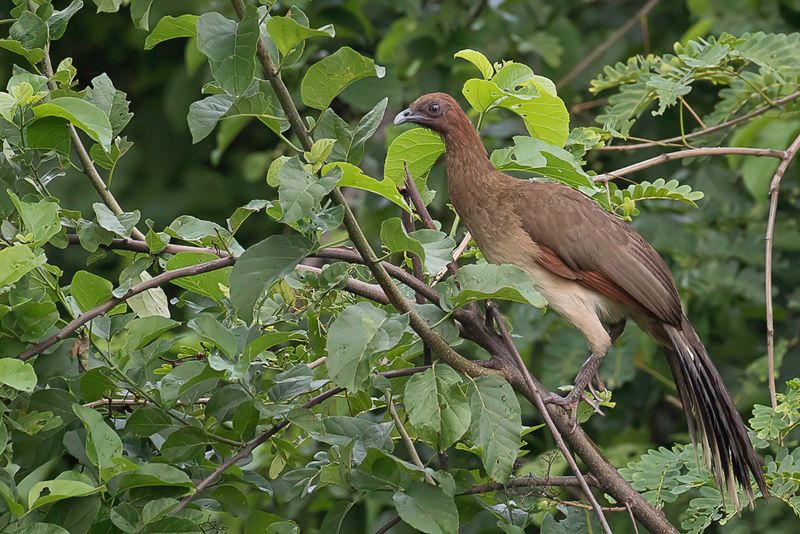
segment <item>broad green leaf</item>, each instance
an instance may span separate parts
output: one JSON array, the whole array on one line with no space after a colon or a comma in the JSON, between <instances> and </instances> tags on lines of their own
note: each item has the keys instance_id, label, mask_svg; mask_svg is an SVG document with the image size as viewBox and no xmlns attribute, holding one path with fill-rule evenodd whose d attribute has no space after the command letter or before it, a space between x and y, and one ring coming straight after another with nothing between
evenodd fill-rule
<instances>
[{"instance_id":1,"label":"broad green leaf","mask_svg":"<svg viewBox=\"0 0 800 534\"><path fill-rule=\"evenodd\" d=\"M187 474L180 470L172 466L164 464L153 463L143 465L138 471L130 472L121 474L109 483L109 489L118 493L140 487L167 486L174 486L187 489L193 487L193 483Z\"/></svg>"},{"instance_id":2,"label":"broad green leaf","mask_svg":"<svg viewBox=\"0 0 800 534\"><path fill-rule=\"evenodd\" d=\"M159 388L161 399L166 407L173 407L179 398L204 393L216 386L222 376L221 372L211 369L207 363L202 361L187 361L176 367L161 379L159 383Z\"/></svg>"},{"instance_id":3,"label":"broad green leaf","mask_svg":"<svg viewBox=\"0 0 800 534\"><path fill-rule=\"evenodd\" d=\"M209 135L213 130L219 121L229 110L233 104L235 98L231 95L225 94L219 94L210 96L198 101L194 102L190 105L187 120L192 137L192 142L197 143Z\"/></svg>"},{"instance_id":4,"label":"broad green leaf","mask_svg":"<svg viewBox=\"0 0 800 534\"><path fill-rule=\"evenodd\" d=\"M220 302L224 300L225 296L224 288L228 286L232 266L196 275L174 279L170 282L178 286L201 295L206 296ZM167 271L195 265L218 259L215 254L202 252L180 252L169 259L166 264Z\"/></svg>"},{"instance_id":5,"label":"broad green leaf","mask_svg":"<svg viewBox=\"0 0 800 534\"><path fill-rule=\"evenodd\" d=\"M39 49L43 49L47 44L49 36L49 30L47 24L41 18L31 11L26 10L21 13L17 19L9 28L9 38L18 41L26 50Z\"/></svg>"},{"instance_id":6,"label":"broad green leaf","mask_svg":"<svg viewBox=\"0 0 800 534\"><path fill-rule=\"evenodd\" d=\"M393 501L398 514L403 521L419 531L430 534L452 534L458 532L459 526L459 517L458 510L452 495L448 495L442 488L423 482L413 482L404 490L394 494Z\"/></svg>"},{"instance_id":7,"label":"broad green leaf","mask_svg":"<svg viewBox=\"0 0 800 534\"><path fill-rule=\"evenodd\" d=\"M445 149L444 144L438 134L426 128L413 128L397 136L388 147L384 168L384 180L391 180L400 188L404 187L405 179L404 162L408 167L409 171L424 201L428 204L433 197L427 186L427 177L434 164L443 153Z\"/></svg>"},{"instance_id":8,"label":"broad green leaf","mask_svg":"<svg viewBox=\"0 0 800 534\"><path fill-rule=\"evenodd\" d=\"M34 247L41 247L61 230L61 224L58 211L59 207L58 203L49 199L43 199L36 202L26 202L19 199L14 193L9 190L8 195L17 210L24 224L26 231L32 235L32 243Z\"/></svg>"},{"instance_id":9,"label":"broad green leaf","mask_svg":"<svg viewBox=\"0 0 800 534\"><path fill-rule=\"evenodd\" d=\"M345 309L331 325L326 344L328 355L327 366L329 375L333 382L352 391L362 390L369 376L371 363L377 355L390 349L398 343L408 323L408 316L391 315L367 302L361 302Z\"/></svg>"},{"instance_id":10,"label":"broad green leaf","mask_svg":"<svg viewBox=\"0 0 800 534\"><path fill-rule=\"evenodd\" d=\"M41 62L44 56L44 51L40 48L36 48L29 50L24 47L20 42L12 39L0 39L0 48L4 49L24 57L32 65L36 65Z\"/></svg>"},{"instance_id":11,"label":"broad green leaf","mask_svg":"<svg viewBox=\"0 0 800 534\"><path fill-rule=\"evenodd\" d=\"M144 406L136 409L127 420L124 429L139 437L148 437L173 426L175 422L165 411L159 408L151 406Z\"/></svg>"},{"instance_id":12,"label":"broad green leaf","mask_svg":"<svg viewBox=\"0 0 800 534\"><path fill-rule=\"evenodd\" d=\"M470 407L461 384L461 377L451 368L444 364L439 364L423 372L412 376L405 385L404 403L410 423L424 439L439 446L440 450L446 449L462 437L469 427L471 416Z\"/></svg>"},{"instance_id":13,"label":"broad green leaf","mask_svg":"<svg viewBox=\"0 0 800 534\"><path fill-rule=\"evenodd\" d=\"M104 487L94 487L84 482L72 480L58 479L38 482L32 486L28 495L28 506L29 510L33 510L42 506L66 499L77 497L83 497L103 491Z\"/></svg>"},{"instance_id":14,"label":"broad green leaf","mask_svg":"<svg viewBox=\"0 0 800 534\"><path fill-rule=\"evenodd\" d=\"M386 179L378 180L365 174L359 167L350 163L342 162L327 163L322 169L323 174L328 174L333 167L338 167L342 172L342 177L337 184L341 187L351 187L360 189L377 194L388 200L404 210L410 213L410 208L399 191L394 181Z\"/></svg>"},{"instance_id":15,"label":"broad green leaf","mask_svg":"<svg viewBox=\"0 0 800 534\"><path fill-rule=\"evenodd\" d=\"M115 88L110 78L104 73L91 80L92 87L87 90L85 98L86 101L95 105L105 113L108 117L112 132L112 138L117 137L130 121L133 116L129 111L129 104L126 93Z\"/></svg>"},{"instance_id":16,"label":"broad green leaf","mask_svg":"<svg viewBox=\"0 0 800 534\"><path fill-rule=\"evenodd\" d=\"M153 316L159 316L169 318L170 314L167 297L164 291L161 287L154 287L130 297L126 301L132 310L141 318ZM147 271L142 271L137 278L136 283L147 282L153 278Z\"/></svg>"},{"instance_id":17,"label":"broad green leaf","mask_svg":"<svg viewBox=\"0 0 800 534\"><path fill-rule=\"evenodd\" d=\"M47 259L44 253L34 254L28 246L24 245L14 245L10 247L0 249L0 287L8 285L17 281L30 271L46 263Z\"/></svg>"},{"instance_id":18,"label":"broad green leaf","mask_svg":"<svg viewBox=\"0 0 800 534\"><path fill-rule=\"evenodd\" d=\"M113 13L118 12L124 0L93 0L97 7L97 13L105 12L106 13Z\"/></svg>"},{"instance_id":19,"label":"broad green leaf","mask_svg":"<svg viewBox=\"0 0 800 534\"><path fill-rule=\"evenodd\" d=\"M198 35L196 28L199 16L190 14L185 14L177 17L167 16L160 19L151 33L145 38L144 50L150 50L158 44L167 40L183 37L194 38Z\"/></svg>"},{"instance_id":20,"label":"broad green leaf","mask_svg":"<svg viewBox=\"0 0 800 534\"><path fill-rule=\"evenodd\" d=\"M430 273L437 273L452 261L452 254L456 244L453 239L443 232L436 230L424 228L409 233L409 237L419 242L422 246L425 252L424 269Z\"/></svg>"},{"instance_id":21,"label":"broad green leaf","mask_svg":"<svg viewBox=\"0 0 800 534\"><path fill-rule=\"evenodd\" d=\"M238 260L230 274L230 299L239 316L249 323L253 317L254 307L264 292L271 288L273 284L293 271L298 263L312 250L313 244L308 238L295 234L289 235L274 235L247 249Z\"/></svg>"},{"instance_id":22,"label":"broad green leaf","mask_svg":"<svg viewBox=\"0 0 800 534\"><path fill-rule=\"evenodd\" d=\"M469 435L475 444L481 451L481 459L488 475L494 480L505 482L512 473L513 465L518 455L522 428L519 402L511 386L501 377L493 375L478 377L474 382L469 394L472 417L470 425Z\"/></svg>"},{"instance_id":23,"label":"broad green leaf","mask_svg":"<svg viewBox=\"0 0 800 534\"><path fill-rule=\"evenodd\" d=\"M123 448L121 440L115 430L108 426L103 416L98 412L90 408L77 404L73 404L73 411L81 420L88 433L86 441L86 452L90 461L100 469L101 473L105 470L113 467L115 459L121 457Z\"/></svg>"},{"instance_id":24,"label":"broad green leaf","mask_svg":"<svg viewBox=\"0 0 800 534\"><path fill-rule=\"evenodd\" d=\"M409 252L416 255L424 262L425 260L425 251L420 242L408 236L404 228L402 222L399 218L394 217L383 221L381 228L380 235L382 243L387 247L390 252Z\"/></svg>"},{"instance_id":25,"label":"broad green leaf","mask_svg":"<svg viewBox=\"0 0 800 534\"><path fill-rule=\"evenodd\" d=\"M54 150L62 154L69 154L71 147L71 140L67 126L68 122L60 118L52 117L45 117L33 121L28 125L26 130L28 145L31 148L46 150ZM100 145L93 145L93 147Z\"/></svg>"},{"instance_id":26,"label":"broad green leaf","mask_svg":"<svg viewBox=\"0 0 800 534\"><path fill-rule=\"evenodd\" d=\"M11 489L6 483L0 481L0 495L11 513L15 516L19 517L25 514L25 507L17 501Z\"/></svg>"},{"instance_id":27,"label":"broad green leaf","mask_svg":"<svg viewBox=\"0 0 800 534\"><path fill-rule=\"evenodd\" d=\"M107 150L110 149L112 137L112 129L107 115L97 106L79 98L66 96L52 99L48 102L32 107L35 117L58 117L66 119L76 127L82 130Z\"/></svg>"},{"instance_id":28,"label":"broad green leaf","mask_svg":"<svg viewBox=\"0 0 800 534\"><path fill-rule=\"evenodd\" d=\"M470 49L464 49L454 54L454 58L460 58L470 62L478 68L484 79L488 80L491 79L494 74L494 69L490 61L481 52Z\"/></svg>"},{"instance_id":29,"label":"broad green leaf","mask_svg":"<svg viewBox=\"0 0 800 534\"><path fill-rule=\"evenodd\" d=\"M254 79L256 46L259 36L258 19L254 8L248 8L244 18L238 22L233 21L216 12L203 13L197 22L197 47L209 60L213 76L224 90L229 94L237 96L242 95L250 86Z\"/></svg>"},{"instance_id":30,"label":"broad green leaf","mask_svg":"<svg viewBox=\"0 0 800 534\"><path fill-rule=\"evenodd\" d=\"M526 136L514 136L514 147L495 150L490 158L494 166L500 170L522 171L535 173L574 187L584 187L595 188L595 184L573 156L565 150L535 138Z\"/></svg>"},{"instance_id":31,"label":"broad green leaf","mask_svg":"<svg viewBox=\"0 0 800 534\"><path fill-rule=\"evenodd\" d=\"M140 218L140 213L138 210L128 213L123 213L118 215L113 212L103 203L97 202L92 205L99 225L103 228L123 238L129 237L132 230L138 222Z\"/></svg>"},{"instance_id":32,"label":"broad green leaf","mask_svg":"<svg viewBox=\"0 0 800 534\"><path fill-rule=\"evenodd\" d=\"M319 205L324 196L330 192L339 180L338 173L320 177L310 174L305 168L299 158L293 157L285 163L279 172L279 200L283 215L282 219L283 223L291 224L311 215L315 207Z\"/></svg>"},{"instance_id":33,"label":"broad green leaf","mask_svg":"<svg viewBox=\"0 0 800 534\"><path fill-rule=\"evenodd\" d=\"M17 390L31 393L34 389L37 382L37 378L33 366L20 360L13 358L2 358L0 361L0 383Z\"/></svg>"},{"instance_id":34,"label":"broad green leaf","mask_svg":"<svg viewBox=\"0 0 800 534\"><path fill-rule=\"evenodd\" d=\"M447 303L454 308L476 300L493 299L508 300L532 305L538 307L545 307L547 302L535 288L532 278L525 272L519 268L511 265L475 264L465 266L459 269L456 278L461 290L454 289L448 294Z\"/></svg>"},{"instance_id":35,"label":"broad green leaf","mask_svg":"<svg viewBox=\"0 0 800 534\"><path fill-rule=\"evenodd\" d=\"M161 446L161 454L166 461L173 463L178 463L196 461L200 458L207 447L210 443L210 438L205 434L201 428L190 426L183 426L170 434Z\"/></svg>"},{"instance_id":36,"label":"broad green leaf","mask_svg":"<svg viewBox=\"0 0 800 534\"><path fill-rule=\"evenodd\" d=\"M70 293L77 303L81 311L85 312L112 298L113 284L109 281L99 276L84 270L76 272L70 284Z\"/></svg>"},{"instance_id":37,"label":"broad green leaf","mask_svg":"<svg viewBox=\"0 0 800 534\"><path fill-rule=\"evenodd\" d=\"M84 4L82 0L72 0L68 6L61 10L57 10L46 20L49 30L50 38L51 42L60 39L65 33L69 20L82 8Z\"/></svg>"},{"instance_id":38,"label":"broad green leaf","mask_svg":"<svg viewBox=\"0 0 800 534\"><path fill-rule=\"evenodd\" d=\"M131 0L130 7L132 21L137 28L142 30L149 31L149 16L151 7L154 0Z\"/></svg>"},{"instance_id":39,"label":"broad green leaf","mask_svg":"<svg viewBox=\"0 0 800 534\"><path fill-rule=\"evenodd\" d=\"M230 358L233 358L237 353L238 345L238 341L231 331L209 314L202 314L188 321L187 326L196 332L202 337L212 342Z\"/></svg>"},{"instance_id":40,"label":"broad green leaf","mask_svg":"<svg viewBox=\"0 0 800 534\"><path fill-rule=\"evenodd\" d=\"M310 67L303 78L300 89L303 103L310 107L321 110L326 109L334 98L352 83L361 79L372 76L383 77L385 71L383 67L377 66L372 59L366 58L351 48L343 47Z\"/></svg>"},{"instance_id":41,"label":"broad green leaf","mask_svg":"<svg viewBox=\"0 0 800 534\"><path fill-rule=\"evenodd\" d=\"M171 319L155 315L157 316L142 317L136 318L127 323L125 329L128 333L128 346L130 350L139 350L162 336L166 332L176 327L179 323Z\"/></svg>"},{"instance_id":42,"label":"broad green leaf","mask_svg":"<svg viewBox=\"0 0 800 534\"><path fill-rule=\"evenodd\" d=\"M297 22L295 19L288 16L275 16L268 19L266 26L271 39L277 46L283 56L287 56L298 44L312 37L335 37L335 32L333 26L329 24L318 29L312 29Z\"/></svg>"},{"instance_id":43,"label":"broad green leaf","mask_svg":"<svg viewBox=\"0 0 800 534\"><path fill-rule=\"evenodd\" d=\"M331 506L326 514L320 526L320 532L323 532L333 534L339 534L348 530L344 526L344 522L348 513L357 502L358 501L340 501Z\"/></svg>"},{"instance_id":44,"label":"broad green leaf","mask_svg":"<svg viewBox=\"0 0 800 534\"><path fill-rule=\"evenodd\" d=\"M366 114L360 120L353 132L352 142L348 148L346 160L351 163L358 164L361 159L366 141L372 137L380 126L383 119L388 102L388 98L383 98Z\"/></svg>"}]
</instances>

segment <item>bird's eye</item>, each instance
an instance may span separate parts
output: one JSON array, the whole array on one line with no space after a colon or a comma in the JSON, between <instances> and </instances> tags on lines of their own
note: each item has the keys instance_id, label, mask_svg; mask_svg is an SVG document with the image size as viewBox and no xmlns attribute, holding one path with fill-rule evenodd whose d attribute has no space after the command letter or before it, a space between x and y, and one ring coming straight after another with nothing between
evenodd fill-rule
<instances>
[{"instance_id":1,"label":"bird's eye","mask_svg":"<svg viewBox=\"0 0 800 534\"><path fill-rule=\"evenodd\" d=\"M431 104L429 107L429 109L430 113L435 114L439 112L440 108L441 107L437 104Z\"/></svg>"}]
</instances>

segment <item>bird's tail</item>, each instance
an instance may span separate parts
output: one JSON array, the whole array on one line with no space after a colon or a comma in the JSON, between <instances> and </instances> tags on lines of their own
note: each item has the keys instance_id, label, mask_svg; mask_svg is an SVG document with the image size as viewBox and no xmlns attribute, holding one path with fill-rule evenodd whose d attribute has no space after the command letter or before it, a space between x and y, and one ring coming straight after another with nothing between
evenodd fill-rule
<instances>
[{"instance_id":1,"label":"bird's tail","mask_svg":"<svg viewBox=\"0 0 800 534\"><path fill-rule=\"evenodd\" d=\"M716 368L687 318L683 317L681 328L663 325L672 345L672 350L667 350L667 356L687 420L694 444L699 439L702 444L703 455L705 463L713 473L721 491L727 490L736 508L740 508L736 486L741 484L752 508L754 496L750 480L751 472L764 498L769 495L760 462L753 448L742 420Z\"/></svg>"}]
</instances>

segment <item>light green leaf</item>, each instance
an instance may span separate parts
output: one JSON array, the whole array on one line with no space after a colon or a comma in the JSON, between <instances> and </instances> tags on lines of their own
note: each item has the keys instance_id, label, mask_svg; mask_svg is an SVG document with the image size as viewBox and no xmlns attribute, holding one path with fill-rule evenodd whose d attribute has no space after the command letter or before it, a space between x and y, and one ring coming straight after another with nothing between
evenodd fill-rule
<instances>
[{"instance_id":1,"label":"light green leaf","mask_svg":"<svg viewBox=\"0 0 800 534\"><path fill-rule=\"evenodd\" d=\"M388 147L384 168L384 178L393 181L397 187L404 187L405 179L404 161L407 165L410 173L423 199L428 204L434 195L427 188L427 177L434 164L444 152L444 144L438 134L426 128L413 128L397 136Z\"/></svg>"},{"instance_id":2,"label":"light green leaf","mask_svg":"<svg viewBox=\"0 0 800 534\"><path fill-rule=\"evenodd\" d=\"M50 116L64 118L71 122L74 126L83 130L94 140L102 145L106 150L110 149L112 130L108 117L100 108L84 100L73 97L57 97L45 103L40 104L32 108L35 117L46 117Z\"/></svg>"},{"instance_id":3,"label":"light green leaf","mask_svg":"<svg viewBox=\"0 0 800 534\"><path fill-rule=\"evenodd\" d=\"M127 323L125 329L128 333L128 346L130 350L138 350L162 336L166 332L176 327L179 323L173 320L159 316L152 316L148 317L136 318Z\"/></svg>"},{"instance_id":4,"label":"light green leaf","mask_svg":"<svg viewBox=\"0 0 800 534\"><path fill-rule=\"evenodd\" d=\"M177 400L185 396L202 394L214 388L222 377L224 373L212 369L205 361L187 361L176 367L161 379L159 383L159 391L163 402L166 407L173 407Z\"/></svg>"},{"instance_id":5,"label":"light green leaf","mask_svg":"<svg viewBox=\"0 0 800 534\"><path fill-rule=\"evenodd\" d=\"M124 0L93 0L97 7L97 13L105 12L106 13L113 13L118 12Z\"/></svg>"},{"instance_id":6,"label":"light green leaf","mask_svg":"<svg viewBox=\"0 0 800 534\"><path fill-rule=\"evenodd\" d=\"M198 101L194 102L190 105L187 120L192 137L192 142L197 143L209 135L213 130L218 122L230 109L234 101L234 96L226 94L219 94L210 96Z\"/></svg>"},{"instance_id":7,"label":"light green leaf","mask_svg":"<svg viewBox=\"0 0 800 534\"><path fill-rule=\"evenodd\" d=\"M333 382L352 391L362 390L369 376L371 363L379 354L392 348L398 343L408 323L408 316L389 315L381 309L367 302L361 302L345 309L335 320L330 328L326 344L328 355L327 366L329 375Z\"/></svg>"},{"instance_id":8,"label":"light green leaf","mask_svg":"<svg viewBox=\"0 0 800 534\"><path fill-rule=\"evenodd\" d=\"M464 49L454 54L454 57L467 60L478 68L485 80L491 79L494 74L494 69L490 61L481 52L470 49Z\"/></svg>"},{"instance_id":9,"label":"light green leaf","mask_svg":"<svg viewBox=\"0 0 800 534\"><path fill-rule=\"evenodd\" d=\"M227 287L232 267L227 267L192 276L178 278L170 281L175 285L221 302L226 297L222 287ZM168 259L166 266L167 271L195 265L218 259L214 253L192 252L181 252Z\"/></svg>"},{"instance_id":10,"label":"light green leaf","mask_svg":"<svg viewBox=\"0 0 800 534\"><path fill-rule=\"evenodd\" d=\"M57 10L46 20L49 30L50 36L50 40L53 41L60 39L64 34L66 30L69 21L84 5L82 0L72 0L68 6L61 10Z\"/></svg>"},{"instance_id":11,"label":"light green leaf","mask_svg":"<svg viewBox=\"0 0 800 534\"><path fill-rule=\"evenodd\" d=\"M383 221L380 233L381 240L391 253L400 252L409 252L418 256L424 263L425 259L425 251L420 242L408 236L399 218L394 217Z\"/></svg>"},{"instance_id":12,"label":"light green leaf","mask_svg":"<svg viewBox=\"0 0 800 534\"><path fill-rule=\"evenodd\" d=\"M258 20L255 9L248 7L244 18L238 22L233 21L216 12L204 13L197 22L197 47L209 60L213 76L224 90L229 94L237 96L244 94L254 80L256 45L259 38Z\"/></svg>"},{"instance_id":13,"label":"light green leaf","mask_svg":"<svg viewBox=\"0 0 800 534\"><path fill-rule=\"evenodd\" d=\"M475 264L465 266L459 269L456 278L461 290L453 289L447 296L447 303L454 308L476 300L493 299L508 300L532 305L538 307L545 307L547 302L541 294L535 289L533 281L527 273L513 265Z\"/></svg>"},{"instance_id":14,"label":"light green leaf","mask_svg":"<svg viewBox=\"0 0 800 534\"><path fill-rule=\"evenodd\" d=\"M350 163L342 162L334 162L324 166L322 170L323 174L328 174L333 167L338 167L342 172L342 177L339 181L338 186L343 187L351 187L360 189L377 194L387 199L407 212L411 211L397 187L394 181L386 179L378 180L372 177L365 175L359 167Z\"/></svg>"},{"instance_id":15,"label":"light green leaf","mask_svg":"<svg viewBox=\"0 0 800 534\"><path fill-rule=\"evenodd\" d=\"M273 284L293 271L296 266L313 248L313 243L305 237L297 234L289 235L274 235L247 249L235 264L230 276L230 294L231 302L240 317L248 323L252 321L254 306L264 292L271 288Z\"/></svg>"},{"instance_id":16,"label":"light green leaf","mask_svg":"<svg viewBox=\"0 0 800 534\"><path fill-rule=\"evenodd\" d=\"M307 172L299 158L293 157L282 166L278 176L280 181L279 192L279 200L283 215L282 222L289 224L294 223L310 215L326 194L330 192L339 180L338 173L319 178Z\"/></svg>"},{"instance_id":17,"label":"light green leaf","mask_svg":"<svg viewBox=\"0 0 800 534\"><path fill-rule=\"evenodd\" d=\"M301 83L301 97L304 104L315 109L324 110L337 95L355 81L372 76L383 77L385 71L383 67L377 66L372 59L366 58L351 48L343 47L311 66L306 73Z\"/></svg>"},{"instance_id":18,"label":"light green leaf","mask_svg":"<svg viewBox=\"0 0 800 534\"><path fill-rule=\"evenodd\" d=\"M42 49L46 46L49 36L49 30L47 24L39 17L31 11L25 10L19 16L9 29L9 38L19 42L26 50Z\"/></svg>"},{"instance_id":19,"label":"light green leaf","mask_svg":"<svg viewBox=\"0 0 800 534\"><path fill-rule=\"evenodd\" d=\"M91 80L92 87L86 93L85 100L95 105L103 111L108 117L112 132L112 139L121 133L121 132L130 121L133 116L129 111L129 104L126 93L115 88L110 78L104 73Z\"/></svg>"},{"instance_id":20,"label":"light green leaf","mask_svg":"<svg viewBox=\"0 0 800 534\"><path fill-rule=\"evenodd\" d=\"M271 39L277 46L283 56L287 56L298 44L312 37L335 37L335 32L333 26L329 24L318 29L312 29L298 23L295 19L288 16L273 16L267 22L266 27Z\"/></svg>"},{"instance_id":21,"label":"light green leaf","mask_svg":"<svg viewBox=\"0 0 800 534\"><path fill-rule=\"evenodd\" d=\"M159 287L155 287L128 298L126 302L138 317L142 317L159 316L169 318L170 314L167 297L163 289ZM142 271L138 276L138 281L135 283L145 282L153 278L147 271Z\"/></svg>"},{"instance_id":22,"label":"light green leaf","mask_svg":"<svg viewBox=\"0 0 800 534\"><path fill-rule=\"evenodd\" d=\"M149 31L149 16L151 7L154 0L131 0L130 7L132 21L137 28L142 30Z\"/></svg>"},{"instance_id":23,"label":"light green leaf","mask_svg":"<svg viewBox=\"0 0 800 534\"><path fill-rule=\"evenodd\" d=\"M112 212L105 204L97 202L92 205L96 215L98 224L103 228L118 235L119 237L128 238L132 230L138 222L140 218L140 213L137 209L133 212L118 215Z\"/></svg>"},{"instance_id":24,"label":"light green leaf","mask_svg":"<svg viewBox=\"0 0 800 534\"><path fill-rule=\"evenodd\" d=\"M90 461L100 469L101 473L105 470L113 467L115 459L120 458L122 454L122 442L118 435L106 422L103 416L93 409L74 403L72 407L75 413L81 420L88 433L86 443L86 453Z\"/></svg>"},{"instance_id":25,"label":"light green leaf","mask_svg":"<svg viewBox=\"0 0 800 534\"><path fill-rule=\"evenodd\" d=\"M547 177L574 187L584 187L595 188L595 184L573 156L565 150L535 138L526 136L513 136L514 147L495 150L490 158L494 166L500 170L530 172Z\"/></svg>"},{"instance_id":26,"label":"light green leaf","mask_svg":"<svg viewBox=\"0 0 800 534\"><path fill-rule=\"evenodd\" d=\"M144 49L149 50L164 41L182 37L194 38L198 35L196 28L199 16L190 14L185 14L177 17L167 16L160 19L151 33L146 37L145 42Z\"/></svg>"},{"instance_id":27,"label":"light green leaf","mask_svg":"<svg viewBox=\"0 0 800 534\"><path fill-rule=\"evenodd\" d=\"M37 382L37 378L33 366L15 358L2 358L0 361L0 383L17 390L31 393L34 389Z\"/></svg>"},{"instance_id":28,"label":"light green leaf","mask_svg":"<svg viewBox=\"0 0 800 534\"><path fill-rule=\"evenodd\" d=\"M481 449L481 458L487 473L494 480L505 482L510 476L519 451L520 435L522 429L519 403L511 386L501 377L495 375L478 377L470 389L470 405L472 416L469 434L475 445Z\"/></svg>"},{"instance_id":29,"label":"light green leaf","mask_svg":"<svg viewBox=\"0 0 800 534\"><path fill-rule=\"evenodd\" d=\"M44 253L34 254L28 246L24 245L14 245L0 250L0 287L12 284L20 279L26 274L32 270L46 263L47 259Z\"/></svg>"},{"instance_id":30,"label":"light green leaf","mask_svg":"<svg viewBox=\"0 0 800 534\"><path fill-rule=\"evenodd\" d=\"M104 487L94 487L84 482L73 480L60 479L58 480L50 480L38 482L32 486L28 495L28 506L30 510L65 499L88 496L103 491Z\"/></svg>"},{"instance_id":31,"label":"light green leaf","mask_svg":"<svg viewBox=\"0 0 800 534\"><path fill-rule=\"evenodd\" d=\"M452 534L458 532L459 522L459 514L452 495L448 495L442 488L423 482L412 482L405 490L394 494L393 499L398 514L402 520L419 531L429 534Z\"/></svg>"},{"instance_id":32,"label":"light green leaf","mask_svg":"<svg viewBox=\"0 0 800 534\"><path fill-rule=\"evenodd\" d=\"M431 443L438 444L440 450L446 449L462 437L469 427L471 416L470 407L461 384L461 377L451 368L444 364L439 364L423 372L412 376L405 385L404 403L410 423L417 430L418 434Z\"/></svg>"},{"instance_id":33,"label":"light green leaf","mask_svg":"<svg viewBox=\"0 0 800 534\"><path fill-rule=\"evenodd\" d=\"M34 247L39 247L43 245L61 230L61 224L59 216L59 206L57 202L46 199L40 200L34 203L20 200L13 192L9 190L8 194L21 218L27 231L32 235Z\"/></svg>"},{"instance_id":34,"label":"light green leaf","mask_svg":"<svg viewBox=\"0 0 800 534\"><path fill-rule=\"evenodd\" d=\"M109 281L99 276L84 270L80 270L74 275L70 285L70 293L77 303L81 311L85 312L112 298L113 284Z\"/></svg>"},{"instance_id":35,"label":"light green leaf","mask_svg":"<svg viewBox=\"0 0 800 534\"><path fill-rule=\"evenodd\" d=\"M4 49L24 57L32 65L36 65L41 62L44 56L44 52L41 48L37 48L30 50L26 49L20 42L12 39L0 39L0 48Z\"/></svg>"}]
</instances>

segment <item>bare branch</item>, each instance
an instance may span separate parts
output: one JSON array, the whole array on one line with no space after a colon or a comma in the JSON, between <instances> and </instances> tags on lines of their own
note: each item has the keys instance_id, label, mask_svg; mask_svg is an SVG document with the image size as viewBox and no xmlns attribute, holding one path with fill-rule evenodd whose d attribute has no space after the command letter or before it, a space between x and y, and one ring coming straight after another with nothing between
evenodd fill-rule
<instances>
[{"instance_id":1,"label":"bare branch","mask_svg":"<svg viewBox=\"0 0 800 534\"><path fill-rule=\"evenodd\" d=\"M635 25L644 17L658 4L659 0L650 0L645 4L620 27L609 36L606 40L596 47L556 83L560 87L567 84L587 68L630 30Z\"/></svg>"},{"instance_id":2,"label":"bare branch","mask_svg":"<svg viewBox=\"0 0 800 534\"><path fill-rule=\"evenodd\" d=\"M425 204L409 170L407 163L403 161L404 171L404 182L405 192L418 214L424 226L429 229L436 229L434 222Z\"/></svg>"},{"instance_id":3,"label":"bare branch","mask_svg":"<svg viewBox=\"0 0 800 534\"><path fill-rule=\"evenodd\" d=\"M774 318L772 294L772 254L774 230L777 213L780 183L786 171L800 148L800 136L799 134L785 152L781 162L775 172L770 184L769 193L770 203L767 227L765 238L765 287L768 359L768 374L770 398L773 410L777 407L777 399L774 355Z\"/></svg>"},{"instance_id":4,"label":"bare branch","mask_svg":"<svg viewBox=\"0 0 800 534\"><path fill-rule=\"evenodd\" d=\"M703 129L681 136L677 136L659 140L633 144L606 146L595 149L601 151L628 151L667 145L674 143L680 143L687 140L707 135L739 124L761 115L775 108L800 98L800 90L789 95L775 100L772 105L766 105L741 116L707 128Z\"/></svg>"},{"instance_id":5,"label":"bare branch","mask_svg":"<svg viewBox=\"0 0 800 534\"><path fill-rule=\"evenodd\" d=\"M606 182L625 175L638 171L646 169L672 161L690 157L695 157L717 155L745 155L757 157L770 157L783 159L786 151L762 148L736 147L706 147L702 148L689 149L666 153L635 163L614 171L598 175L592 178L596 182Z\"/></svg>"},{"instance_id":6,"label":"bare branch","mask_svg":"<svg viewBox=\"0 0 800 534\"><path fill-rule=\"evenodd\" d=\"M430 485L435 485L433 478L425 469L425 467L420 458L418 453L415 448L414 444L400 419L393 401L391 392L387 391L385 395L386 404L392 420L396 429L397 430L413 464L423 471L426 480Z\"/></svg>"}]
</instances>

